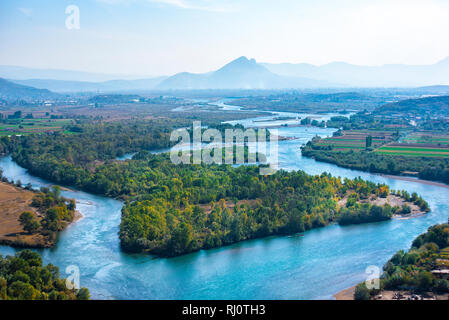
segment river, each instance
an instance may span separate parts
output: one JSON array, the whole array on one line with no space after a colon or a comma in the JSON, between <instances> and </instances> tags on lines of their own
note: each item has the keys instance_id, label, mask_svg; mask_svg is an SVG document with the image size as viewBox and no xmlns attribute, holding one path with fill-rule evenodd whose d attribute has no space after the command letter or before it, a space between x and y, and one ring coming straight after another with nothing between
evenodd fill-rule
<instances>
[{"instance_id":1,"label":"river","mask_svg":"<svg viewBox=\"0 0 449 320\"><path fill-rule=\"evenodd\" d=\"M89 288L93 299L332 299L333 294L366 279L365 268L372 265L380 267L398 250L409 248L413 239L434 224L447 221L449 216L449 189L420 183L400 180L342 168L301 156L299 147L317 134L323 136L330 136L335 129L308 127L278 128L279 135L299 138L279 142L279 166L287 170L303 170L310 174L329 172L336 176L352 178L360 176L365 179L387 184L393 189L402 189L422 195L429 203L432 211L425 216L406 220L398 220L344 227L334 225L306 232L303 236L279 236L242 242L231 246L202 251L174 258L159 258L142 254L125 254L120 251L118 235L122 203L116 200L77 191L63 191L63 195L77 200L77 207L84 217L61 232L56 248L39 250L45 262L60 266L62 276L66 276L65 269L70 265L77 265L81 274L81 285ZM51 183L30 175L8 157L2 157L0 165L6 177L16 180L20 179L23 184L30 182L35 188ZM15 249L0 245L0 254L14 254Z\"/></svg>"}]
</instances>

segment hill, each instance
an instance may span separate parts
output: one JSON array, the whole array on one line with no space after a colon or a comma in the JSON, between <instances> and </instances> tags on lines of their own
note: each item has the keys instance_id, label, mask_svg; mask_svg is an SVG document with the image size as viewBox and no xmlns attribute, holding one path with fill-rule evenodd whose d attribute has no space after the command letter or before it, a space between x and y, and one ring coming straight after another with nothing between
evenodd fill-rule
<instances>
[{"instance_id":1,"label":"hill","mask_svg":"<svg viewBox=\"0 0 449 320\"><path fill-rule=\"evenodd\" d=\"M25 101L32 100L39 100L54 99L59 97L59 95L50 91L46 89L40 89L28 86L21 85L4 79L0 78L0 99L8 101L25 100Z\"/></svg>"},{"instance_id":2,"label":"hill","mask_svg":"<svg viewBox=\"0 0 449 320\"><path fill-rule=\"evenodd\" d=\"M434 97L429 97L417 99L410 99L399 101L400 102L386 104L376 109L374 113L377 114L381 114L390 115L396 113L406 113L413 116L418 117L428 116L433 117L447 117L449 114L449 96L436 96Z\"/></svg>"},{"instance_id":3,"label":"hill","mask_svg":"<svg viewBox=\"0 0 449 320\"><path fill-rule=\"evenodd\" d=\"M109 92L132 91L138 91L151 90L167 77L158 77L156 78L129 80L112 80L101 82L73 81L46 79L11 80L12 82L23 85L32 86L37 88L48 89L57 92Z\"/></svg>"}]
</instances>

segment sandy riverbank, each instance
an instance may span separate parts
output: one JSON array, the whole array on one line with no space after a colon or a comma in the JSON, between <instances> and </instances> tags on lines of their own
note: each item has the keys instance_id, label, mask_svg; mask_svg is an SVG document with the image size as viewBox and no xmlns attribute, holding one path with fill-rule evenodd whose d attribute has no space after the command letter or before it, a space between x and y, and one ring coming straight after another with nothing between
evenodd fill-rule
<instances>
[{"instance_id":1,"label":"sandy riverbank","mask_svg":"<svg viewBox=\"0 0 449 320\"><path fill-rule=\"evenodd\" d=\"M387 178L395 179L405 181L419 183L427 185L436 186L444 188L449 188L449 185L442 183L428 180L424 180L406 176L388 175L380 174L380 176Z\"/></svg>"},{"instance_id":2,"label":"sandy riverbank","mask_svg":"<svg viewBox=\"0 0 449 320\"><path fill-rule=\"evenodd\" d=\"M335 299L336 300L354 300L354 294L356 285L352 287L348 288L337 293L333 296Z\"/></svg>"},{"instance_id":3,"label":"sandy riverbank","mask_svg":"<svg viewBox=\"0 0 449 320\"><path fill-rule=\"evenodd\" d=\"M384 290L373 300L382 300L386 301L397 300L440 300L447 301L449 298L449 294L435 294L431 292L420 294L416 294L412 292L406 291ZM335 300L354 300L354 294L356 286L354 286L347 289L343 290L339 292L334 295ZM400 299L397 298L400 297Z\"/></svg>"},{"instance_id":4,"label":"sandy riverbank","mask_svg":"<svg viewBox=\"0 0 449 320\"><path fill-rule=\"evenodd\" d=\"M38 233L28 234L30 233L24 231L22 226L19 221L19 217L23 212L28 211L33 213L38 221L41 221L43 218L42 214L37 211L37 209L31 206L32 200L36 193L32 191L17 187L8 183L0 182L0 244L18 247L43 248L48 248L55 245L55 240L51 237ZM83 218L83 216L79 211L75 211L74 219L68 226Z\"/></svg>"}]
</instances>

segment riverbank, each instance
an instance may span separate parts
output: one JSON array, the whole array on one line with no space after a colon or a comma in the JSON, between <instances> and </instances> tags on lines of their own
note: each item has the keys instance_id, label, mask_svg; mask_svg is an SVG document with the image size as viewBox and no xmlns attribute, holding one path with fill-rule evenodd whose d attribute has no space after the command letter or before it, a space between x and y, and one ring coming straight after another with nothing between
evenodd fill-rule
<instances>
[{"instance_id":1,"label":"riverbank","mask_svg":"<svg viewBox=\"0 0 449 320\"><path fill-rule=\"evenodd\" d=\"M336 300L354 300L354 295L356 286L355 286L348 288L341 291L333 295L333 296L335 299Z\"/></svg>"},{"instance_id":2,"label":"riverbank","mask_svg":"<svg viewBox=\"0 0 449 320\"><path fill-rule=\"evenodd\" d=\"M413 182L419 183L427 185L440 187L449 189L449 185L439 182L429 180L425 180L411 177L407 176L387 175L383 174L378 174L381 176L386 178L400 180L404 181Z\"/></svg>"},{"instance_id":3,"label":"riverbank","mask_svg":"<svg viewBox=\"0 0 449 320\"><path fill-rule=\"evenodd\" d=\"M374 300L392 301L393 300L441 300L445 301L449 300L449 294L437 294L430 292L426 292L421 294L417 294L407 291L384 290L377 295ZM333 295L335 300L342 301L355 300L354 295L356 286L354 286L343 290Z\"/></svg>"},{"instance_id":4,"label":"riverbank","mask_svg":"<svg viewBox=\"0 0 449 320\"><path fill-rule=\"evenodd\" d=\"M51 246L47 238L41 234L29 234L23 230L23 228L20 224L19 217L25 210L33 213L37 220L41 221L42 217L31 205L32 200L35 195L34 192L22 189L8 183L0 182L0 244L22 247L45 248Z\"/></svg>"},{"instance_id":5,"label":"riverbank","mask_svg":"<svg viewBox=\"0 0 449 320\"><path fill-rule=\"evenodd\" d=\"M299 147L302 156L321 162L332 164L345 169L361 171L372 174L375 174L387 178L412 182L418 182L427 185L436 186L444 188L449 188L449 185L442 181L444 171L443 162L437 162L437 160L446 160L443 158L427 158L427 161L419 170L423 169L424 165L436 167L442 166L441 172L440 176L434 175L431 180L420 179L416 177L419 175L418 169L413 172L405 169L404 166L401 168L397 168L395 172L400 172L400 175L388 174L391 171L385 167L385 159L380 157L374 152L356 151L358 152L335 151L316 149L312 146L307 144ZM395 159L397 167L404 162L408 160L405 159ZM374 163L384 162L384 167L376 167ZM389 160L393 161L393 157ZM368 166L369 162L372 164Z\"/></svg>"},{"instance_id":6,"label":"riverbank","mask_svg":"<svg viewBox=\"0 0 449 320\"><path fill-rule=\"evenodd\" d=\"M31 212L39 223L43 220L44 215L31 205L33 199L36 195L36 192L18 187L9 183L0 182L0 244L14 247L27 248L50 248L56 246L56 236L40 232L30 233L25 231L20 223L19 218L22 213L26 211ZM64 228L73 223L80 220L83 216L79 211L75 211L73 221L65 224Z\"/></svg>"}]
</instances>

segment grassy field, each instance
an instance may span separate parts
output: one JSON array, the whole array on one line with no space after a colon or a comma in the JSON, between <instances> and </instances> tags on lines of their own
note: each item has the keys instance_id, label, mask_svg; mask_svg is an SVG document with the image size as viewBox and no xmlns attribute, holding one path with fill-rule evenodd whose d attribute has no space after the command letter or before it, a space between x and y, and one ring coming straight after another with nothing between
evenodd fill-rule
<instances>
[{"instance_id":1,"label":"grassy field","mask_svg":"<svg viewBox=\"0 0 449 320\"><path fill-rule=\"evenodd\" d=\"M338 151L361 150L365 150L366 141L366 137L371 136L373 141L372 143L372 147L376 148L381 146L389 142L393 141L393 132L388 131L366 130L350 130L348 131L342 131L340 136L336 136L324 139L317 143L317 146L326 147L330 147L334 150Z\"/></svg>"},{"instance_id":2,"label":"grassy field","mask_svg":"<svg viewBox=\"0 0 449 320\"><path fill-rule=\"evenodd\" d=\"M25 135L35 133L51 132L60 131L64 130L64 127L69 125L73 123L73 120L69 119L58 119L41 118L37 119L15 119L5 120L2 122L0 122L0 136L19 135Z\"/></svg>"},{"instance_id":3,"label":"grassy field","mask_svg":"<svg viewBox=\"0 0 449 320\"><path fill-rule=\"evenodd\" d=\"M418 148L420 147L412 148L398 146L396 147L391 147L385 146L387 147L382 147L376 150L377 153L393 155L415 156L422 157L449 157L449 149L444 149Z\"/></svg>"}]
</instances>

